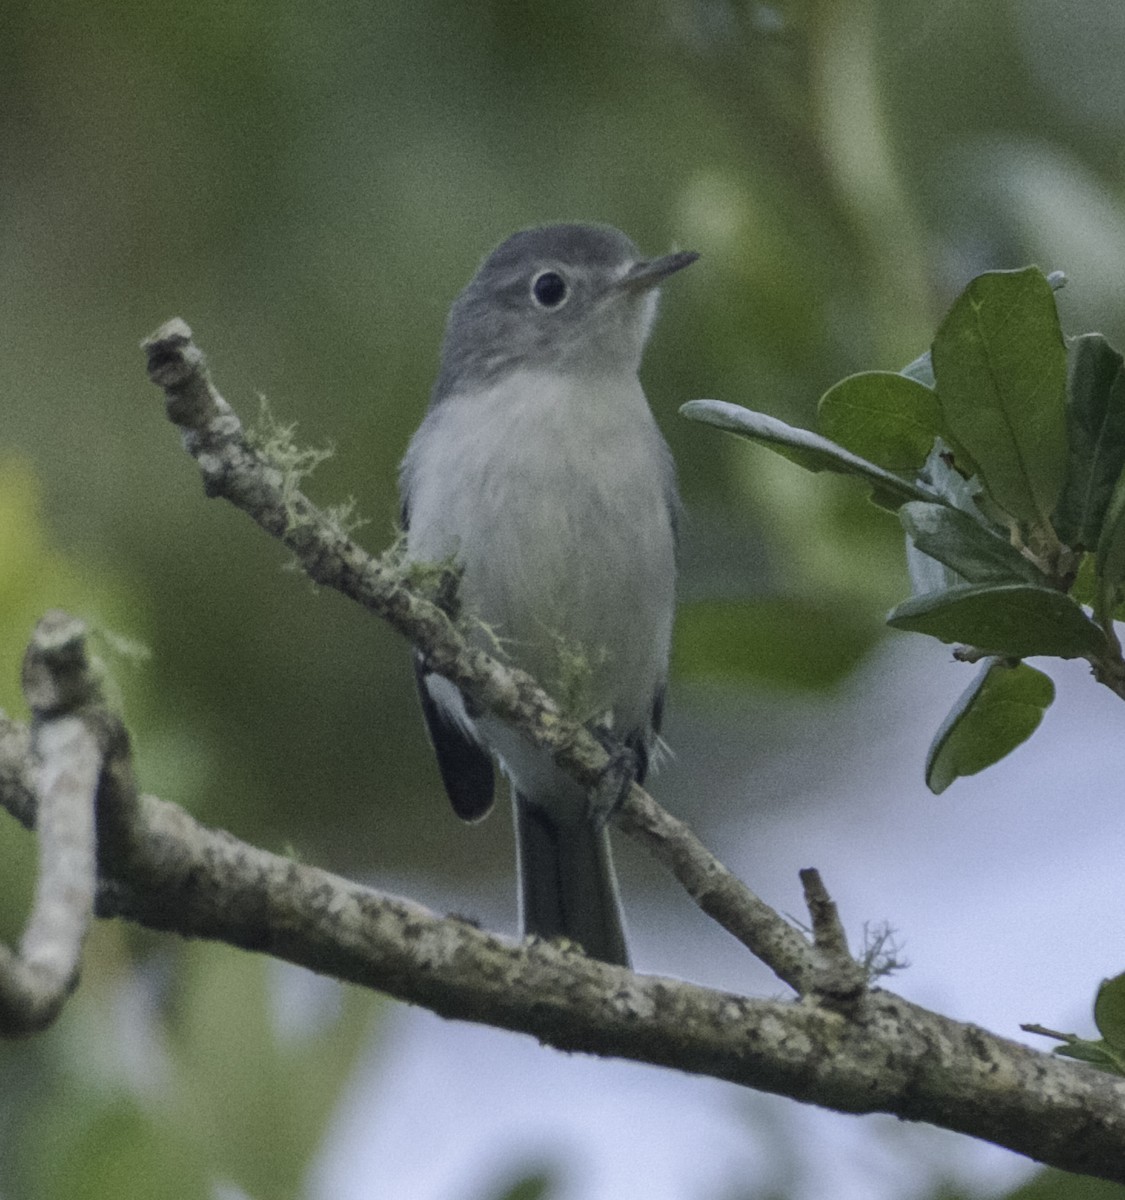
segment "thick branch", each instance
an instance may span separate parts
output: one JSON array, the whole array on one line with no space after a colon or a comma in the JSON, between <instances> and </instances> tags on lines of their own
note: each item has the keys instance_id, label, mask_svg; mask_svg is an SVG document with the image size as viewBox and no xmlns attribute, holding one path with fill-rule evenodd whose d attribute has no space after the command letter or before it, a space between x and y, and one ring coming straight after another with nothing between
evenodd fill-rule
<instances>
[{"instance_id":1,"label":"thick branch","mask_svg":"<svg viewBox=\"0 0 1125 1200\"><path fill-rule=\"evenodd\" d=\"M427 668L453 681L475 706L509 720L583 785L597 787L611 761L605 749L582 725L567 718L529 675L472 647L442 608L410 590L395 563L372 558L296 488L294 480L250 443L237 416L213 385L203 356L184 321L174 318L144 342L151 379L165 390L167 415L180 428L185 446L202 473L206 494L228 499L289 548L312 579L342 592L391 624L425 653ZM633 784L613 818L620 827L645 845L673 874L697 903L800 994L820 990L824 960L800 933L727 870L685 825L671 817L641 788Z\"/></svg>"},{"instance_id":2,"label":"thick branch","mask_svg":"<svg viewBox=\"0 0 1125 1200\"><path fill-rule=\"evenodd\" d=\"M128 836L103 847L97 912L188 936L207 937L257 951L426 1007L441 1015L523 1032L559 1049L625 1058L707 1075L849 1113L887 1112L985 1139L1053 1166L1125 1182L1125 1081L1082 1064L1045 1054L922 1009L888 992L874 989L846 1012L826 1004L751 999L674 980L636 975L549 942L514 944L455 918L440 918L417 904L385 895L242 843L226 833L203 827L177 806L132 792L129 774L121 772L117 803L132 814ZM0 786L19 773L18 764L0 763Z\"/></svg>"}]
</instances>

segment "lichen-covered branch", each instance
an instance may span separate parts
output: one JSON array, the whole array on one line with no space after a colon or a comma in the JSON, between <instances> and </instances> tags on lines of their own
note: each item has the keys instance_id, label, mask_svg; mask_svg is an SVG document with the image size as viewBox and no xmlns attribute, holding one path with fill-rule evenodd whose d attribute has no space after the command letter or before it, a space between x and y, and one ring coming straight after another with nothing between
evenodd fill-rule
<instances>
[{"instance_id":1,"label":"lichen-covered branch","mask_svg":"<svg viewBox=\"0 0 1125 1200\"><path fill-rule=\"evenodd\" d=\"M29 739L22 736L7 721L0 733L0 748L4 753L0 783L16 814L27 818L35 799L40 868L32 910L18 952L0 943L0 1033L9 1036L39 1031L54 1020L77 981L83 943L92 917L96 874L95 833L95 801L104 758L99 730L87 719L90 703L99 696L85 653L83 624L61 613L50 613L39 622L26 654L23 673L25 695L35 717Z\"/></svg>"},{"instance_id":2,"label":"lichen-covered branch","mask_svg":"<svg viewBox=\"0 0 1125 1200\"><path fill-rule=\"evenodd\" d=\"M1051 1165L1125 1183L1125 1080L1015 1043L920 1008L886 991L865 990L846 1005L814 998L791 1002L748 998L676 980L635 974L550 942L514 943L461 921L260 850L198 823L179 807L136 793L129 770L121 768L108 783L111 836L99 838L98 916L126 918L155 929L217 940L264 953L425 1007L441 1015L526 1033L560 1049L628 1059L705 1075L850 1113L887 1112L982 1138ZM43 813L27 812L28 797L18 781L28 773L27 750L8 726L0 738L0 803L42 824ZM112 713L87 709L94 726L113 726ZM821 885L815 903L831 904Z\"/></svg>"}]
</instances>

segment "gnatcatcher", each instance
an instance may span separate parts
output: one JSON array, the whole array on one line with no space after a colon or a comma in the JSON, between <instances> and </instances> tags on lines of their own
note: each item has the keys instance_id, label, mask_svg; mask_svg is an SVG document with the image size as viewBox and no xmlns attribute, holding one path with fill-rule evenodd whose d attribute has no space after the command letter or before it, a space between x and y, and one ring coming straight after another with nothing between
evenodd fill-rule
<instances>
[{"instance_id":1,"label":"gnatcatcher","mask_svg":"<svg viewBox=\"0 0 1125 1200\"><path fill-rule=\"evenodd\" d=\"M400 471L408 559L426 563L454 560L461 570L459 598L481 645L528 671L575 716L619 739L634 752L640 782L658 744L673 624L677 495L673 461L648 407L637 373L656 310L658 284L698 258L687 251L645 261L629 238L613 228L569 223L517 232L493 251L451 307L443 344L440 371L425 419L411 441ZM458 816L470 821L483 817L493 805L493 753L512 783L518 851L521 922L525 934L573 939L594 958L629 965L604 815L591 814L586 793L527 739L494 717L469 713L458 690L415 658L423 712L446 791Z\"/></svg>"}]
</instances>

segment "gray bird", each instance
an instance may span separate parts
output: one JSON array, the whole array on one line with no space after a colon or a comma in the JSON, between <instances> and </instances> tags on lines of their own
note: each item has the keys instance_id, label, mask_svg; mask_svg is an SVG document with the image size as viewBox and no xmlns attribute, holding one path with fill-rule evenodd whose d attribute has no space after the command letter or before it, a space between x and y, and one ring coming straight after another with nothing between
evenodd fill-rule
<instances>
[{"instance_id":1,"label":"gray bird","mask_svg":"<svg viewBox=\"0 0 1125 1200\"><path fill-rule=\"evenodd\" d=\"M459 598L478 644L530 672L572 715L621 740L636 756L638 781L643 781L659 738L673 622L678 498L672 459L650 411L637 374L656 311L659 283L697 258L687 251L645 261L630 238L612 228L568 223L516 232L491 253L451 307L431 403L401 465L401 486L409 561L431 563L455 560L461 570ZM526 738L494 717L469 713L458 690L415 658L423 712L446 791L457 814L469 822L485 816L494 801L493 754L511 782L518 845L521 925L525 934L572 939L596 959L629 965L605 820L590 812L587 794Z\"/></svg>"}]
</instances>

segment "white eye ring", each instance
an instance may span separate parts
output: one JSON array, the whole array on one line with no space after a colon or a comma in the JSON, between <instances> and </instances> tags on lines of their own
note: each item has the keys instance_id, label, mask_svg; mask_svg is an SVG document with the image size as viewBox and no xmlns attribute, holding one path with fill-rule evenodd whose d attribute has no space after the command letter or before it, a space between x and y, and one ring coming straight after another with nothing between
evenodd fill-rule
<instances>
[{"instance_id":1,"label":"white eye ring","mask_svg":"<svg viewBox=\"0 0 1125 1200\"><path fill-rule=\"evenodd\" d=\"M549 310L559 309L569 298L570 291L567 281L559 272L549 269L540 272L532 279L530 290L533 301L538 307Z\"/></svg>"}]
</instances>

